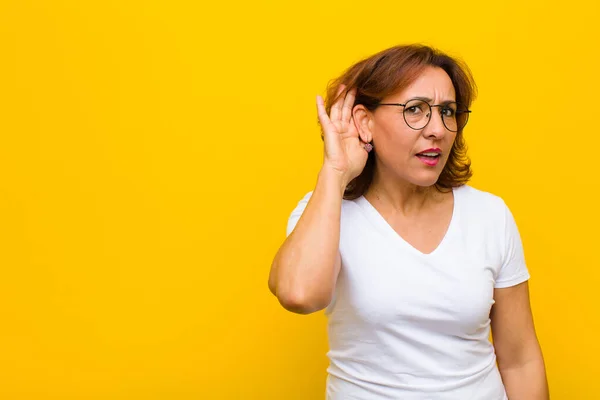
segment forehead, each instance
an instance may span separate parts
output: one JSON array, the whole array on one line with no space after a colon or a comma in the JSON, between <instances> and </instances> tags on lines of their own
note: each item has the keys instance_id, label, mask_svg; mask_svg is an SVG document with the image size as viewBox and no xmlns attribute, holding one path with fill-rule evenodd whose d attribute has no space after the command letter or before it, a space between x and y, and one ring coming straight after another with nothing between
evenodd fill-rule
<instances>
[{"instance_id":1,"label":"forehead","mask_svg":"<svg viewBox=\"0 0 600 400\"><path fill-rule=\"evenodd\" d=\"M416 97L420 97L429 98L436 101L442 101L455 100L455 90L452 82L448 74L443 69L436 67L426 67L421 73L412 83L396 95L405 99Z\"/></svg>"}]
</instances>

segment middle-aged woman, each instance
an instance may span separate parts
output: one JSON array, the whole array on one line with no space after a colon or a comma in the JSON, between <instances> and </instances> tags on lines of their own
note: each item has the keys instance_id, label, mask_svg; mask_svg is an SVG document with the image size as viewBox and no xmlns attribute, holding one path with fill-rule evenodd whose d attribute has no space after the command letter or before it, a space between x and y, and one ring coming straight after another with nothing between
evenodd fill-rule
<instances>
[{"instance_id":1,"label":"middle-aged woman","mask_svg":"<svg viewBox=\"0 0 600 400\"><path fill-rule=\"evenodd\" d=\"M356 63L330 85L326 103L318 96L317 107L324 140L324 161L314 189L301 200L289 219L286 239L273 260L268 287L288 311L304 314L326 309L329 337L327 398L332 400L435 399L472 400L548 400L544 362L534 327L527 284L529 277L519 233L510 210L501 198L467 185L471 172L463 131L468 119L475 86L468 68L453 58L427 46L409 45L390 48Z\"/></svg>"}]
</instances>

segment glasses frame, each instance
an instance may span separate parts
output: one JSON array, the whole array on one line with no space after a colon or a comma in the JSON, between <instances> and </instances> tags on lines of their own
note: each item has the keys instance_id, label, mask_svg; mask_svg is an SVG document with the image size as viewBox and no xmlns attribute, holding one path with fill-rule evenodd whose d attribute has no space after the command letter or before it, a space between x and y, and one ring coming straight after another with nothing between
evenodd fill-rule
<instances>
[{"instance_id":1,"label":"glasses frame","mask_svg":"<svg viewBox=\"0 0 600 400\"><path fill-rule=\"evenodd\" d=\"M458 106L463 104L456 102L451 102L444 104L430 105L426 100L419 98L408 99L405 103L378 103L377 106L400 106L404 108L403 113L403 117L408 127L414 130L422 130L428 125L431 120L432 112L429 113L428 120L423 127L419 128L415 128L410 125L406 119L405 110L406 110L406 106L409 102L417 100L424 103L428 105L431 111L434 107L446 107L450 104L457 104L457 108L456 113L459 114ZM460 128L456 130L449 129L446 124L440 110L440 114L444 127L448 130L452 132L458 132L462 130L467 125L471 111L465 107L466 110L461 110L460 113L462 114L466 114L464 125Z\"/></svg>"}]
</instances>

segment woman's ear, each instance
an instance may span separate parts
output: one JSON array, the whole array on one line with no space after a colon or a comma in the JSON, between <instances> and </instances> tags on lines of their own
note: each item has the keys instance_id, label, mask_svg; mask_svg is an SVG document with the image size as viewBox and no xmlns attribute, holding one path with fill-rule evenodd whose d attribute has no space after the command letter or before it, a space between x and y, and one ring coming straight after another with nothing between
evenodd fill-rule
<instances>
[{"instance_id":1,"label":"woman's ear","mask_svg":"<svg viewBox=\"0 0 600 400\"><path fill-rule=\"evenodd\" d=\"M359 104L353 107L353 120L361 140L366 143L370 143L372 140L372 132L371 128L372 124L372 114L363 104Z\"/></svg>"}]
</instances>

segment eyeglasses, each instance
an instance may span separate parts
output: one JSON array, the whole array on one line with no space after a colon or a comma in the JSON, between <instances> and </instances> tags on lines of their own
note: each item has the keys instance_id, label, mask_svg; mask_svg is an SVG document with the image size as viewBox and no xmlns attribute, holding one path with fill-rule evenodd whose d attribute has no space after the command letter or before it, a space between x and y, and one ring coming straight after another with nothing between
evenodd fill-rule
<instances>
[{"instance_id":1,"label":"eyeglasses","mask_svg":"<svg viewBox=\"0 0 600 400\"><path fill-rule=\"evenodd\" d=\"M457 102L453 102L437 105L430 105L427 101L419 99L412 99L403 104L401 103L378 103L378 105L385 106L399 106L404 107L403 116L405 121L409 127L415 130L420 130L426 127L430 121L432 113L431 109L435 107L439 108L444 126L450 131L457 132L463 129L467 123L470 111L467 107Z\"/></svg>"}]
</instances>

